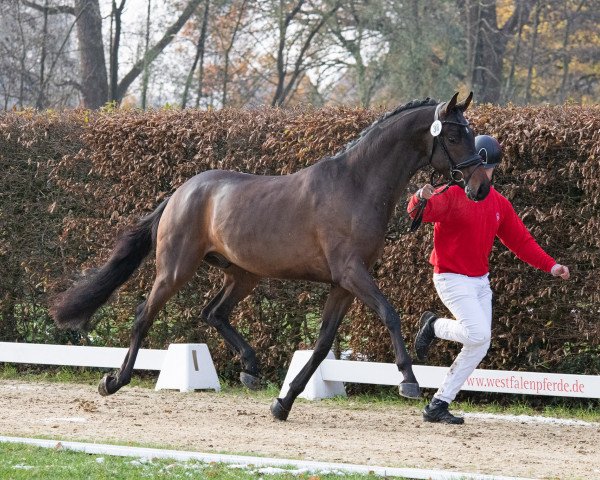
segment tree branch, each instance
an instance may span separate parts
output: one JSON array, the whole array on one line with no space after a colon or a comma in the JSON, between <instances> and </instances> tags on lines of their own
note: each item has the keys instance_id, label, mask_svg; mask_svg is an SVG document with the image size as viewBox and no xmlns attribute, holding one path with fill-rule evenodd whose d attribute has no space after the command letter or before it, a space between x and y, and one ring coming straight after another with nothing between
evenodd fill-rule
<instances>
[{"instance_id":1,"label":"tree branch","mask_svg":"<svg viewBox=\"0 0 600 480\"><path fill-rule=\"evenodd\" d=\"M527 23L531 11L536 1L537 0L522 0L518 2L514 11L511 16L500 29L501 32L506 35L510 34L514 34L521 24Z\"/></svg>"},{"instance_id":2,"label":"tree branch","mask_svg":"<svg viewBox=\"0 0 600 480\"><path fill-rule=\"evenodd\" d=\"M21 0L22 4L26 6L42 12L45 12L50 15L59 14L64 14L75 15L75 8L68 6L64 6L46 7L29 0Z\"/></svg>"},{"instance_id":3,"label":"tree branch","mask_svg":"<svg viewBox=\"0 0 600 480\"><path fill-rule=\"evenodd\" d=\"M139 60L135 64L132 68L123 78L118 84L116 101L121 101L129 87L140 74L143 71L144 65L149 65L164 49L171 41L191 16L202 1L203 0L189 0L188 4L177 20L169 27L162 38Z\"/></svg>"}]
</instances>

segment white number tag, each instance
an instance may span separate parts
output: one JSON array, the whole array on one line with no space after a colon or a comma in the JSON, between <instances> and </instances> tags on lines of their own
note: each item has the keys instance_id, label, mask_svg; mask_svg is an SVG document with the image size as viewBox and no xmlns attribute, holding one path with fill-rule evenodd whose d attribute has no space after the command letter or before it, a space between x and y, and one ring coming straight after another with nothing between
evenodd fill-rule
<instances>
[{"instance_id":1,"label":"white number tag","mask_svg":"<svg viewBox=\"0 0 600 480\"><path fill-rule=\"evenodd\" d=\"M440 134L442 130L442 125L441 121L437 120L435 120L432 124L430 128L430 131L431 135L435 137L440 135Z\"/></svg>"}]
</instances>

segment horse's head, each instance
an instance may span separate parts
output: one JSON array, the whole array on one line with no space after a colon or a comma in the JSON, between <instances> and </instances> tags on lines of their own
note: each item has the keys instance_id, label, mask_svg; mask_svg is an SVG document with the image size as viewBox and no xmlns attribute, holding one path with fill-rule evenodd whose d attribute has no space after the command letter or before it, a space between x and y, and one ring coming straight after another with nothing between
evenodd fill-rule
<instances>
[{"instance_id":1,"label":"horse's head","mask_svg":"<svg viewBox=\"0 0 600 480\"><path fill-rule=\"evenodd\" d=\"M482 200L488 195L490 188L490 181L482 165L482 160L475 148L475 136L463 114L471 102L473 95L472 91L463 102L457 103L458 93L455 94L449 102L439 104L436 108L430 131L433 138L430 163L436 171L453 180L453 183L463 187L468 198L475 201Z\"/></svg>"}]
</instances>

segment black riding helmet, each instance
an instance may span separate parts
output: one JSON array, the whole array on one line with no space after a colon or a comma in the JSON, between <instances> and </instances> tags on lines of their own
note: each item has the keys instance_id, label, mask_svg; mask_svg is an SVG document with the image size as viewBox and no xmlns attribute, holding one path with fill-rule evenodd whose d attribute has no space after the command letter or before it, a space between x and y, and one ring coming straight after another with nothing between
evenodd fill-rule
<instances>
[{"instance_id":1,"label":"black riding helmet","mask_svg":"<svg viewBox=\"0 0 600 480\"><path fill-rule=\"evenodd\" d=\"M475 137L475 146L476 150L483 159L483 166L486 168L491 168L497 166L500 162L502 158L502 149L500 144L494 137L487 135L479 135Z\"/></svg>"}]
</instances>

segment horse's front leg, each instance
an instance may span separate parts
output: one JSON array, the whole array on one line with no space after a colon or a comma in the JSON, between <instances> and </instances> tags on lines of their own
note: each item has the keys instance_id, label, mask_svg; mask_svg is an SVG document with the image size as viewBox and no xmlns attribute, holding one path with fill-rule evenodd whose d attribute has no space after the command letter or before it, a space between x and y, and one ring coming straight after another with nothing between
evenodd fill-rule
<instances>
[{"instance_id":1,"label":"horse's front leg","mask_svg":"<svg viewBox=\"0 0 600 480\"><path fill-rule=\"evenodd\" d=\"M389 331L395 352L396 364L403 378L399 386L399 393L404 397L415 399L420 397L420 389L412 368L412 360L407 351L402 335L400 318L394 308L380 291L371 275L365 267L363 263L359 261L350 265L341 279L340 284L377 313Z\"/></svg>"},{"instance_id":2,"label":"horse's front leg","mask_svg":"<svg viewBox=\"0 0 600 480\"><path fill-rule=\"evenodd\" d=\"M325 359L333 344L334 339L340 323L351 304L354 297L351 293L340 287L333 287L328 297L323 312L323 318L319 335L312 355L307 363L290 384L288 392L284 398L276 398L271 405L271 412L274 417L280 420L286 420L294 402L297 397L304 389L309 380L323 360Z\"/></svg>"}]
</instances>

